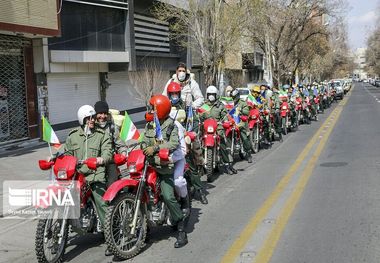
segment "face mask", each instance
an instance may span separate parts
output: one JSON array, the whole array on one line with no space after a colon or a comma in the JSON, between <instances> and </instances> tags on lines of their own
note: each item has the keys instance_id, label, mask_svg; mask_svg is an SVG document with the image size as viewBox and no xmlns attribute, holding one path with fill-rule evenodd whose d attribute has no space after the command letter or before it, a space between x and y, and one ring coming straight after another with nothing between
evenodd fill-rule
<instances>
[{"instance_id":1,"label":"face mask","mask_svg":"<svg viewBox=\"0 0 380 263\"><path fill-rule=\"evenodd\" d=\"M177 75L179 81L181 81L181 82L185 80L186 76L186 73L184 72L179 72Z\"/></svg>"},{"instance_id":2,"label":"face mask","mask_svg":"<svg viewBox=\"0 0 380 263\"><path fill-rule=\"evenodd\" d=\"M179 97L178 95L171 95L170 99L172 104L174 104L178 103L180 98Z\"/></svg>"},{"instance_id":3,"label":"face mask","mask_svg":"<svg viewBox=\"0 0 380 263\"><path fill-rule=\"evenodd\" d=\"M217 98L213 95L209 95L208 98L208 99L210 102L214 102L216 99Z\"/></svg>"},{"instance_id":4,"label":"face mask","mask_svg":"<svg viewBox=\"0 0 380 263\"><path fill-rule=\"evenodd\" d=\"M231 97L231 91L227 91L226 93L227 97Z\"/></svg>"},{"instance_id":5,"label":"face mask","mask_svg":"<svg viewBox=\"0 0 380 263\"><path fill-rule=\"evenodd\" d=\"M98 122L98 126L102 128L106 127L107 123L108 122Z\"/></svg>"},{"instance_id":6,"label":"face mask","mask_svg":"<svg viewBox=\"0 0 380 263\"><path fill-rule=\"evenodd\" d=\"M88 135L92 134L92 132L90 128L89 128L87 124L84 126L84 132L87 136Z\"/></svg>"}]
</instances>

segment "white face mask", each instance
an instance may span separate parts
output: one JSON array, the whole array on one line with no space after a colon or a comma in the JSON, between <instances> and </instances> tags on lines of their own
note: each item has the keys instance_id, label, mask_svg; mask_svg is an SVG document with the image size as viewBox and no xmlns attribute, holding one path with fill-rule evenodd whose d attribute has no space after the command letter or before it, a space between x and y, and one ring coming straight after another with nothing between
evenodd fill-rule
<instances>
[{"instance_id":1,"label":"white face mask","mask_svg":"<svg viewBox=\"0 0 380 263\"><path fill-rule=\"evenodd\" d=\"M107 123L108 122L98 122L98 125L102 128L106 127Z\"/></svg>"},{"instance_id":2,"label":"white face mask","mask_svg":"<svg viewBox=\"0 0 380 263\"><path fill-rule=\"evenodd\" d=\"M186 76L186 73L184 72L179 72L177 75L179 81L181 81L181 82L185 80Z\"/></svg>"},{"instance_id":3,"label":"white face mask","mask_svg":"<svg viewBox=\"0 0 380 263\"><path fill-rule=\"evenodd\" d=\"M231 91L227 91L226 94L227 97L231 97Z\"/></svg>"},{"instance_id":4,"label":"white face mask","mask_svg":"<svg viewBox=\"0 0 380 263\"><path fill-rule=\"evenodd\" d=\"M209 95L208 98L210 102L214 102L216 99L217 98L213 95Z\"/></svg>"},{"instance_id":5,"label":"white face mask","mask_svg":"<svg viewBox=\"0 0 380 263\"><path fill-rule=\"evenodd\" d=\"M84 127L84 132L87 136L88 135L92 134L92 132L88 125L86 124Z\"/></svg>"}]
</instances>

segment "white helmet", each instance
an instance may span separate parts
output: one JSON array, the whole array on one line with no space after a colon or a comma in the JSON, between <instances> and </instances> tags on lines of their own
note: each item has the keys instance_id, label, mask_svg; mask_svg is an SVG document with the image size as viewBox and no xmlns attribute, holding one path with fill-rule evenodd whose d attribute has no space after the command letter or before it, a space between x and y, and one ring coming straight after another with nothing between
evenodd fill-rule
<instances>
[{"instance_id":1,"label":"white helmet","mask_svg":"<svg viewBox=\"0 0 380 263\"><path fill-rule=\"evenodd\" d=\"M232 86L227 86L225 90L225 94L228 98L229 97L232 90L233 90Z\"/></svg>"},{"instance_id":2,"label":"white helmet","mask_svg":"<svg viewBox=\"0 0 380 263\"><path fill-rule=\"evenodd\" d=\"M95 109L92 106L88 105L82 105L78 110L77 115L80 126L84 124L84 119L91 116L96 115Z\"/></svg>"},{"instance_id":3,"label":"white helmet","mask_svg":"<svg viewBox=\"0 0 380 263\"><path fill-rule=\"evenodd\" d=\"M214 86L209 86L206 90L206 97L208 93L209 94L216 94L217 96L218 92L218 89Z\"/></svg>"}]
</instances>

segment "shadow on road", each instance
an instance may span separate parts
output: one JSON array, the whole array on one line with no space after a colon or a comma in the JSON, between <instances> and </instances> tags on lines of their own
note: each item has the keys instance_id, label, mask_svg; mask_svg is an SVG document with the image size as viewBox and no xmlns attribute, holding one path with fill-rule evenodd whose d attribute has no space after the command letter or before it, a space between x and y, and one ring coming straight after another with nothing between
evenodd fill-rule
<instances>
[{"instance_id":1,"label":"shadow on road","mask_svg":"<svg viewBox=\"0 0 380 263\"><path fill-rule=\"evenodd\" d=\"M101 248L105 241L103 235L101 234L90 234L86 235L76 235L72 237L71 237L65 251L69 251L65 254L65 261L69 262L77 257L88 249L96 247L97 247Z\"/></svg>"}]
</instances>

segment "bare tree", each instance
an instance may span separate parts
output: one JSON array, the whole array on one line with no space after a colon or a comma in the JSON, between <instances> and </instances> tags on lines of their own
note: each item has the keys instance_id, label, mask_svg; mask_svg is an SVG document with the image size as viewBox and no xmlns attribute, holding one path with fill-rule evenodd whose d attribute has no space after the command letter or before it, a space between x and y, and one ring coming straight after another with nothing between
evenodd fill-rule
<instances>
[{"instance_id":1,"label":"bare tree","mask_svg":"<svg viewBox=\"0 0 380 263\"><path fill-rule=\"evenodd\" d=\"M310 56L305 56L304 47L311 47L318 48L318 38L322 37L326 37L330 35L322 18L327 15L330 17L337 17L341 11L345 6L343 0L266 0L262 2L261 12L251 19L252 27L251 36L254 41L259 44L261 48L270 54L267 56L272 69L275 83L279 84L285 79L289 72L296 72L299 68L306 60L311 60ZM312 49L311 54L316 53Z\"/></svg>"},{"instance_id":2,"label":"bare tree","mask_svg":"<svg viewBox=\"0 0 380 263\"><path fill-rule=\"evenodd\" d=\"M233 0L229 1L217 0L188 0L188 10L181 9L167 4L159 3L155 6L155 13L158 18L169 22L171 30L171 39L176 41L184 47L190 47L199 52L205 78L205 85L218 85L218 78L224 65L223 61L227 52L232 52L236 45L235 44L239 39L246 25L247 18L246 13L246 1L241 1Z\"/></svg>"},{"instance_id":3,"label":"bare tree","mask_svg":"<svg viewBox=\"0 0 380 263\"><path fill-rule=\"evenodd\" d=\"M380 17L378 17L375 30L372 33L368 39L367 42L366 58L367 64L367 69L370 74L374 76L380 76ZM380 5L376 10L380 11Z\"/></svg>"},{"instance_id":4,"label":"bare tree","mask_svg":"<svg viewBox=\"0 0 380 263\"><path fill-rule=\"evenodd\" d=\"M154 64L150 64L143 67L143 68L137 71L130 72L130 80L133 87L139 96L139 98L147 105L148 102L151 96L155 94L161 94L165 86L165 85L169 78L168 72L162 70L162 68Z\"/></svg>"}]
</instances>

